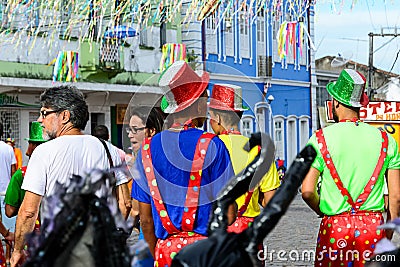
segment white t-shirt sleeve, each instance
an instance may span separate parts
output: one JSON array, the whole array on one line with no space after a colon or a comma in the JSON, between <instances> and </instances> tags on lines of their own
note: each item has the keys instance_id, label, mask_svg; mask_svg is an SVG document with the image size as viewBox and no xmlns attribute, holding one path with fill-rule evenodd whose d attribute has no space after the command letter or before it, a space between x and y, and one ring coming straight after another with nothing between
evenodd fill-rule
<instances>
[{"instance_id":1,"label":"white t-shirt sleeve","mask_svg":"<svg viewBox=\"0 0 400 267\"><path fill-rule=\"evenodd\" d=\"M45 195L47 178L46 175L46 168L48 160L43 157L44 153L40 153L40 146L35 149L35 150L32 154L28 163L27 169L24 178L23 183L21 188L27 191L43 196Z\"/></svg>"},{"instance_id":2,"label":"white t-shirt sleeve","mask_svg":"<svg viewBox=\"0 0 400 267\"><path fill-rule=\"evenodd\" d=\"M119 154L118 148L110 144L108 147L110 151L110 153L112 157L114 167L121 166L122 162L121 158ZM116 172L115 170L116 186L129 182L127 181L129 181L123 171L117 170Z\"/></svg>"},{"instance_id":3,"label":"white t-shirt sleeve","mask_svg":"<svg viewBox=\"0 0 400 267\"><path fill-rule=\"evenodd\" d=\"M121 171L117 171L115 172L116 178L116 186L118 186L122 184L127 183L129 181L125 174Z\"/></svg>"},{"instance_id":4,"label":"white t-shirt sleeve","mask_svg":"<svg viewBox=\"0 0 400 267\"><path fill-rule=\"evenodd\" d=\"M15 155L12 147L10 146L8 146L8 151L11 163L11 165L15 164L17 163Z\"/></svg>"}]
</instances>

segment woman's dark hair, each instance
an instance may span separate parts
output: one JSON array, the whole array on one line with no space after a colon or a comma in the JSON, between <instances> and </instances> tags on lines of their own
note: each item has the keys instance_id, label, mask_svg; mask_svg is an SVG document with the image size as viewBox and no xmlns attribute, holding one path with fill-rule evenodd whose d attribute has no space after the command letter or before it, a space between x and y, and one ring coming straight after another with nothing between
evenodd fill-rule
<instances>
[{"instance_id":1,"label":"woman's dark hair","mask_svg":"<svg viewBox=\"0 0 400 267\"><path fill-rule=\"evenodd\" d=\"M131 108L129 113L131 119L132 116L136 116L140 118L147 129L155 129L155 132L158 133L162 131L164 122L164 119L160 111L153 107L150 107L143 106L139 107Z\"/></svg>"},{"instance_id":2,"label":"woman's dark hair","mask_svg":"<svg viewBox=\"0 0 400 267\"><path fill-rule=\"evenodd\" d=\"M74 127L84 130L89 119L89 115L88 106L85 100L83 93L74 86L66 85L61 85L63 86L54 87L46 89L40 96L40 103L42 107L51 108L60 112L67 110L70 112L70 120Z\"/></svg>"}]
</instances>

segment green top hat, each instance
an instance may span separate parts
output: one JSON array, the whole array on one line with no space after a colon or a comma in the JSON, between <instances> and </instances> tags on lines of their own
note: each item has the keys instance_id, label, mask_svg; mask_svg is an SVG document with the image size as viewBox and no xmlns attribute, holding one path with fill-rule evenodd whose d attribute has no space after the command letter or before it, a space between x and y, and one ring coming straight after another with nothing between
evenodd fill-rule
<instances>
[{"instance_id":1,"label":"green top hat","mask_svg":"<svg viewBox=\"0 0 400 267\"><path fill-rule=\"evenodd\" d=\"M42 135L43 133L42 127L40 123L38 122L32 122L30 130L30 133L29 138L25 138L25 140L27 140L30 142L45 142L48 140L44 140Z\"/></svg>"},{"instance_id":2,"label":"green top hat","mask_svg":"<svg viewBox=\"0 0 400 267\"><path fill-rule=\"evenodd\" d=\"M327 88L328 93L335 99L341 103L348 106L357 107L365 106L368 102L368 98L364 92L365 82L365 77L357 71L350 69L344 69L340 74L337 81L328 83Z\"/></svg>"}]
</instances>

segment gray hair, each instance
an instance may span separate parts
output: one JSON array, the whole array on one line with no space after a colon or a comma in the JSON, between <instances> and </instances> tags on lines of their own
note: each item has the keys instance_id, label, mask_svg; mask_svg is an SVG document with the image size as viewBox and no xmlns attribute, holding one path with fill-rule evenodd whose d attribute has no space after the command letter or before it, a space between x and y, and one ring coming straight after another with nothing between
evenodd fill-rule
<instances>
[{"instance_id":1,"label":"gray hair","mask_svg":"<svg viewBox=\"0 0 400 267\"><path fill-rule=\"evenodd\" d=\"M67 85L62 85L62 86L47 88L40 96L40 103L42 107L51 108L60 112L67 109L70 113L70 121L74 127L79 129L84 130L89 119L89 115L88 106L85 100L82 92L78 90L75 86Z\"/></svg>"}]
</instances>

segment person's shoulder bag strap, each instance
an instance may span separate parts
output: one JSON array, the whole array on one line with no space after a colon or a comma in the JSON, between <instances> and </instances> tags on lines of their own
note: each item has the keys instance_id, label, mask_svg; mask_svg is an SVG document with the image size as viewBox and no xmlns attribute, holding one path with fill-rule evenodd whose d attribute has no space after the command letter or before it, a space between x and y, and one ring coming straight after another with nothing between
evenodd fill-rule
<instances>
[{"instance_id":1,"label":"person's shoulder bag strap","mask_svg":"<svg viewBox=\"0 0 400 267\"><path fill-rule=\"evenodd\" d=\"M101 138L98 137L98 138L103 145L105 149L109 162L110 166L110 168L113 168L114 166L112 158L108 147L106 143L106 141ZM116 186L114 185L113 184L112 191L113 196L115 196L116 200L119 201L119 197L117 193ZM110 173L114 176L114 178L116 177L114 172Z\"/></svg>"},{"instance_id":2,"label":"person's shoulder bag strap","mask_svg":"<svg viewBox=\"0 0 400 267\"><path fill-rule=\"evenodd\" d=\"M106 143L105 140L101 139L103 138L98 138L103 145L106 151L107 156L109 161L110 167L111 168L115 167L114 166L110 152Z\"/></svg>"}]
</instances>

